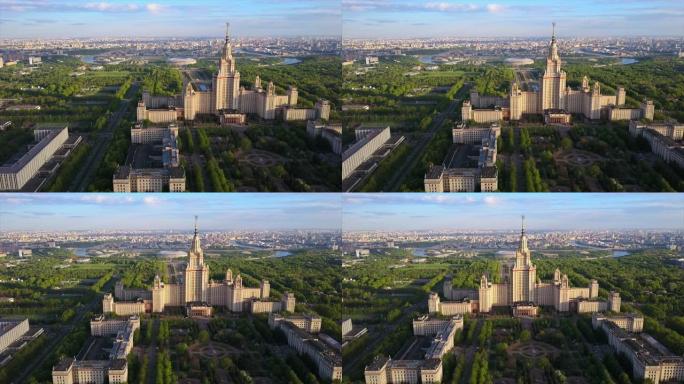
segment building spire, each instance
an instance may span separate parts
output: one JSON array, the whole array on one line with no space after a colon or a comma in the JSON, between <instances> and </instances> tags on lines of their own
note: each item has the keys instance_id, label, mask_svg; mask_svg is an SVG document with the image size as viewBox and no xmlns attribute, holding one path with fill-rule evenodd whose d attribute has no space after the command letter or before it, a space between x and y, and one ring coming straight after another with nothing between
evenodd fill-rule
<instances>
[{"instance_id":1,"label":"building spire","mask_svg":"<svg viewBox=\"0 0 684 384\"><path fill-rule=\"evenodd\" d=\"M230 40L230 23L226 22L225 42L224 43L222 54L222 58L227 60L231 59L232 62L232 46ZM230 71L232 71L232 65L231 63L231 67Z\"/></svg>"},{"instance_id":2,"label":"building spire","mask_svg":"<svg viewBox=\"0 0 684 384\"><path fill-rule=\"evenodd\" d=\"M552 40L555 41L555 29L556 23L554 22L552 22Z\"/></svg>"},{"instance_id":3,"label":"building spire","mask_svg":"<svg viewBox=\"0 0 684 384\"><path fill-rule=\"evenodd\" d=\"M522 219L521 234L523 237L525 234L525 217L526 216L522 215Z\"/></svg>"},{"instance_id":4,"label":"building spire","mask_svg":"<svg viewBox=\"0 0 684 384\"><path fill-rule=\"evenodd\" d=\"M195 218L194 234L191 246L189 253L190 260L190 264L196 264L203 265L202 258L203 260L202 254L202 250L200 244L200 238L198 232L198 227L197 222L198 218L196 215Z\"/></svg>"}]
</instances>

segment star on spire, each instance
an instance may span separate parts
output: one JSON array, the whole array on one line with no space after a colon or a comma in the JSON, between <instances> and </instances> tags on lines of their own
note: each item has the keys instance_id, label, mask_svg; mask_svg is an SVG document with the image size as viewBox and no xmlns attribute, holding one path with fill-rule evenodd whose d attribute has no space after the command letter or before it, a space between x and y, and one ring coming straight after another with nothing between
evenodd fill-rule
<instances>
[{"instance_id":1,"label":"star on spire","mask_svg":"<svg viewBox=\"0 0 684 384\"><path fill-rule=\"evenodd\" d=\"M525 217L526 216L522 215L522 221L521 234L524 235L525 233Z\"/></svg>"},{"instance_id":2,"label":"star on spire","mask_svg":"<svg viewBox=\"0 0 684 384\"><path fill-rule=\"evenodd\" d=\"M198 232L198 216L196 215L194 216L195 220L194 229L194 233L197 234Z\"/></svg>"}]
</instances>

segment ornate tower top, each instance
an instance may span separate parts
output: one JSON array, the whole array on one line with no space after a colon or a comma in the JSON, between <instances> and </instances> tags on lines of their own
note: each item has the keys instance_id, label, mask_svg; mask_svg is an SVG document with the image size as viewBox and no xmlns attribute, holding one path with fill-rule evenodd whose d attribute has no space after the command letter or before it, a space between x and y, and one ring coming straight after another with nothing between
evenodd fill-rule
<instances>
[{"instance_id":1,"label":"ornate tower top","mask_svg":"<svg viewBox=\"0 0 684 384\"><path fill-rule=\"evenodd\" d=\"M198 218L195 215L194 235L192 241L191 247L188 253L190 265L199 265L199 266L203 265L203 252L201 248L197 222Z\"/></svg>"},{"instance_id":2,"label":"ornate tower top","mask_svg":"<svg viewBox=\"0 0 684 384\"><path fill-rule=\"evenodd\" d=\"M226 29L224 45L222 53L222 58L224 59L228 59L232 58L232 46L230 40L230 23L226 21Z\"/></svg>"},{"instance_id":3,"label":"ornate tower top","mask_svg":"<svg viewBox=\"0 0 684 384\"><path fill-rule=\"evenodd\" d=\"M546 71L549 73L560 73L561 69L561 63L559 55L558 50L555 33L555 21L553 27L552 37L547 58L547 66Z\"/></svg>"},{"instance_id":4,"label":"ornate tower top","mask_svg":"<svg viewBox=\"0 0 684 384\"><path fill-rule=\"evenodd\" d=\"M529 253L527 238L525 232L525 217L523 214L522 219L521 231L520 242L520 246L519 251L525 253Z\"/></svg>"},{"instance_id":5,"label":"ornate tower top","mask_svg":"<svg viewBox=\"0 0 684 384\"><path fill-rule=\"evenodd\" d=\"M525 234L525 216L523 215L520 217L522 218L521 235L522 236L526 235Z\"/></svg>"},{"instance_id":6,"label":"ornate tower top","mask_svg":"<svg viewBox=\"0 0 684 384\"><path fill-rule=\"evenodd\" d=\"M516 260L515 265L516 267L529 266L531 263L530 256L530 252L528 248L528 244L527 237L525 231L525 217L524 215L520 218L522 219L521 232L519 244L519 247L516 252Z\"/></svg>"}]
</instances>

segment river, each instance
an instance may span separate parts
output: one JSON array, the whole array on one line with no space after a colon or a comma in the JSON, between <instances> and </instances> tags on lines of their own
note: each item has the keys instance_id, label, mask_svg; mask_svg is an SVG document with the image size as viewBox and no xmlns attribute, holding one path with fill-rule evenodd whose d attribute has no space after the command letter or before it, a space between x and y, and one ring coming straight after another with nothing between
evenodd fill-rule
<instances>
[{"instance_id":1,"label":"river","mask_svg":"<svg viewBox=\"0 0 684 384\"><path fill-rule=\"evenodd\" d=\"M639 62L639 61L633 58L622 58L620 62L621 64L626 65L637 63Z\"/></svg>"},{"instance_id":2,"label":"river","mask_svg":"<svg viewBox=\"0 0 684 384\"><path fill-rule=\"evenodd\" d=\"M433 57L435 56L420 56L419 59L420 62L426 64L434 64Z\"/></svg>"}]
</instances>

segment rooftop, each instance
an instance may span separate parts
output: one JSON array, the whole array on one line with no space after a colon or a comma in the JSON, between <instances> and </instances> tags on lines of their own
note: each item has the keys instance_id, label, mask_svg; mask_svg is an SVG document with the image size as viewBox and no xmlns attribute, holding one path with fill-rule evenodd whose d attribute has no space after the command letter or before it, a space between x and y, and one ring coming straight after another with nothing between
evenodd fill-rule
<instances>
[{"instance_id":1,"label":"rooftop","mask_svg":"<svg viewBox=\"0 0 684 384\"><path fill-rule=\"evenodd\" d=\"M0 166L0 173L17 173L24 167L53 140L64 130L68 130L68 124L62 124L58 125L50 124L43 124L36 126L35 130L53 130L51 132L40 140L17 160L13 163Z\"/></svg>"}]
</instances>

